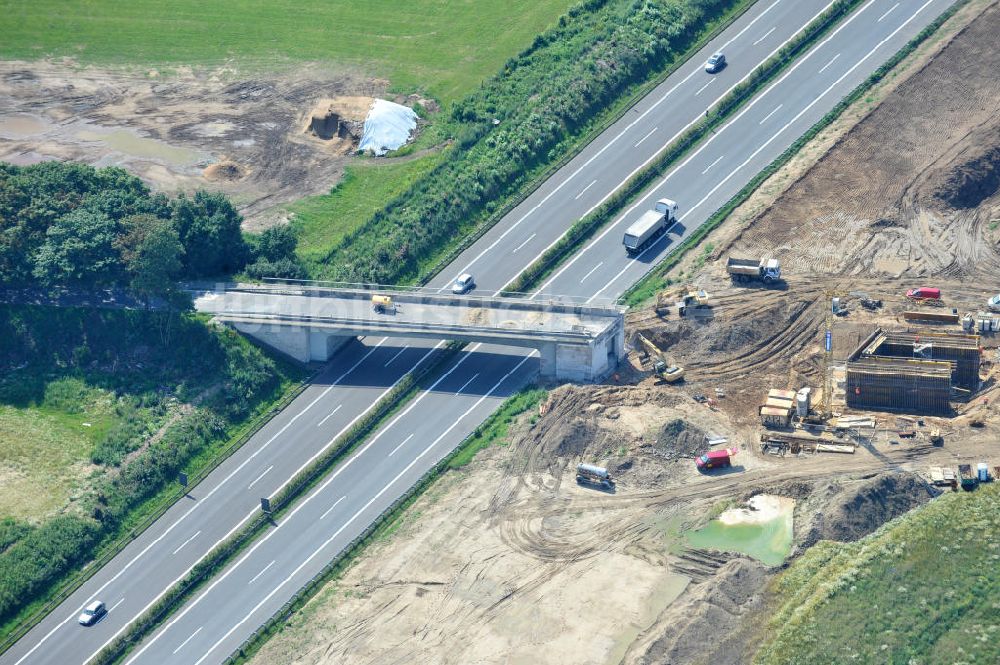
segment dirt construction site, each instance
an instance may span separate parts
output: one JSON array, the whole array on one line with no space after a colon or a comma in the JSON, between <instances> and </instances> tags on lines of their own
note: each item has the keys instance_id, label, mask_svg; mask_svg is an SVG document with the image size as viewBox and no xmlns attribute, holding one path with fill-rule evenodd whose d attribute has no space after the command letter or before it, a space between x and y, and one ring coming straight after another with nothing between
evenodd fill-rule
<instances>
[{"instance_id":1,"label":"dirt construction site","mask_svg":"<svg viewBox=\"0 0 1000 665\"><path fill-rule=\"evenodd\" d=\"M931 486L927 469L984 461L1000 465L996 333L963 330L959 318L982 310L1000 287L1000 91L995 72L1000 70L1000 10L995 2L971 2L935 38L772 178L709 237L711 253L687 259L673 270L676 282L709 292L709 305L679 314L650 305L629 312L626 323L661 349L665 362L685 368L684 382L664 383L638 350L601 386L560 386L512 427L508 444L487 449L469 465L438 480L342 577L328 583L255 658L256 663L711 663L748 663L767 607L766 585L777 569L744 555L691 545L684 532L761 493L794 499L791 557L821 539L852 541L949 488ZM950 414L856 411L845 404L843 367L851 353L878 329L924 334L977 334L982 351L977 390L953 401ZM844 437L833 453L790 448L779 455L763 453L760 408L771 389L796 390L811 386L814 407L834 417L871 419L875 426L863 436ZM777 285L733 284L725 268L728 256L777 258L784 278ZM735 449L731 467L701 474L693 460L722 438ZM580 462L602 465L616 481L611 488L578 483L575 470ZM941 289L941 303L916 303L905 291L924 286ZM904 312L956 313L948 322L929 323ZM830 355L824 349L825 330L832 331Z\"/></svg>"},{"instance_id":2,"label":"dirt construction site","mask_svg":"<svg viewBox=\"0 0 1000 665\"><path fill-rule=\"evenodd\" d=\"M375 98L384 98L389 82L307 65L295 69L248 76L227 66L207 71L183 67L167 76L154 70L137 72L76 66L72 61L48 62L3 61L0 72L0 160L21 165L52 159L81 161L97 166L121 165L159 191L221 190L232 198L245 218L247 230L259 229L284 220L283 205L309 195L326 193L336 184L361 138L365 118ZM413 96L395 100L406 105L419 102L432 111L437 107L433 101Z\"/></svg>"}]
</instances>

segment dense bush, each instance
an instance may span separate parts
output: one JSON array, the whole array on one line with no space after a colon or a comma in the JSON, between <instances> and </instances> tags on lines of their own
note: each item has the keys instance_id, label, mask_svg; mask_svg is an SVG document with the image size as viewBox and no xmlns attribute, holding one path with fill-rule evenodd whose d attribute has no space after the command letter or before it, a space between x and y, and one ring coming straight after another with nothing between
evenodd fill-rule
<instances>
[{"instance_id":1,"label":"dense bush","mask_svg":"<svg viewBox=\"0 0 1000 665\"><path fill-rule=\"evenodd\" d=\"M470 228L484 212L490 213L501 199L513 193L533 169L556 159L560 145L574 136L592 118L637 82L644 81L692 43L705 22L733 4L733 0L590 0L572 9L554 28L539 36L525 52L507 62L504 69L474 94L455 105L452 112L456 142L453 155L346 239L328 255L321 272L334 278L391 283L416 274L420 262Z\"/></svg>"},{"instance_id":2,"label":"dense bush","mask_svg":"<svg viewBox=\"0 0 1000 665\"><path fill-rule=\"evenodd\" d=\"M172 201L162 194L153 194L139 179L116 167L98 169L75 163L46 162L22 168L0 162L0 284L7 286L129 286L142 295L153 295L168 290L173 278L196 278L234 273L242 268L253 257L239 227L243 219L224 195L200 191L189 197L182 195ZM286 258L288 237L278 234L264 242L270 255Z\"/></svg>"},{"instance_id":3,"label":"dense bush","mask_svg":"<svg viewBox=\"0 0 1000 665\"><path fill-rule=\"evenodd\" d=\"M273 398L289 370L279 366L255 346L232 330L211 327L196 315L153 311L60 309L0 305L0 403L33 404L72 413L96 387L113 392L117 422L92 449L91 460L102 465L120 465L119 471L97 480L93 492L84 494L75 504L80 514L59 517L32 528L11 520L0 521L0 624L11 619L31 600L46 591L93 554L95 545L113 535L132 509L162 490L193 457L227 436L229 426L240 422L264 400ZM155 437L148 436L165 424L173 398L196 406Z\"/></svg>"}]
</instances>

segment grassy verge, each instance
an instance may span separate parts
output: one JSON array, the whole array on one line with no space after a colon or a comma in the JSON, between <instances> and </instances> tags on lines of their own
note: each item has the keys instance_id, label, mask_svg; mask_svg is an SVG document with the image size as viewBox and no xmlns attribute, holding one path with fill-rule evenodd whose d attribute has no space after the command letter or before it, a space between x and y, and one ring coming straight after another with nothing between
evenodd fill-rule
<instances>
[{"instance_id":1,"label":"grassy verge","mask_svg":"<svg viewBox=\"0 0 1000 665\"><path fill-rule=\"evenodd\" d=\"M1000 543L1000 485L993 483L972 492L949 493L891 522L856 543L820 542L809 550L776 580L772 590L779 604L768 624L769 636L753 660L761 665L845 662L872 663L1000 663L1000 645L996 599L1000 594L1000 568L996 564Z\"/></svg>"},{"instance_id":2,"label":"grassy verge","mask_svg":"<svg viewBox=\"0 0 1000 665\"><path fill-rule=\"evenodd\" d=\"M448 154L445 150L405 161L383 160L362 160L348 167L342 179L328 194L301 199L290 206L289 210L294 214L293 225L298 234L297 254L306 266L312 266L348 235L358 228L389 200L401 195L418 179L434 168Z\"/></svg>"},{"instance_id":3,"label":"grassy verge","mask_svg":"<svg viewBox=\"0 0 1000 665\"><path fill-rule=\"evenodd\" d=\"M271 619L264 624L226 661L226 665L235 665L248 662L267 640L281 630L292 614L301 610L321 589L325 584L341 577L372 543L383 541L396 531L410 508L446 471L460 468L469 463L480 450L506 440L511 423L519 416L534 408L546 398L547 390L528 387L511 397L448 456L429 471L319 573L302 587Z\"/></svg>"},{"instance_id":4,"label":"grassy verge","mask_svg":"<svg viewBox=\"0 0 1000 665\"><path fill-rule=\"evenodd\" d=\"M639 197L655 182L714 131L720 127L745 104L772 82L802 54L826 35L841 21L852 13L862 0L839 0L787 44L776 54L752 73L745 81L737 86L700 120L688 129L660 154L652 164L634 176L595 211L572 226L563 237L506 288L511 291L524 292L534 289L560 265L617 216L622 210Z\"/></svg>"},{"instance_id":5,"label":"grassy verge","mask_svg":"<svg viewBox=\"0 0 1000 665\"><path fill-rule=\"evenodd\" d=\"M959 0L919 33L880 67L846 96L829 112L809 129L715 213L662 262L656 266L644 277L623 294L622 299L625 304L634 307L646 302L670 284L667 274L683 257L686 253L696 246L713 230L717 227L763 183L787 163L796 154L851 106L863 97L876 84L890 74L894 68L930 37L968 1Z\"/></svg>"},{"instance_id":6,"label":"grassy verge","mask_svg":"<svg viewBox=\"0 0 1000 665\"><path fill-rule=\"evenodd\" d=\"M356 423L308 467L304 469L270 499L272 515L261 515L253 519L229 539L217 547L200 560L182 581L167 591L165 595L124 633L95 658L94 665L106 665L119 662L162 622L175 612L209 580L223 569L279 519L300 499L316 486L329 471L358 448L366 439L420 391L425 380L432 380L463 348L462 344L450 343L443 351L420 369L407 375L384 397L378 402L370 413Z\"/></svg>"},{"instance_id":7,"label":"grassy verge","mask_svg":"<svg viewBox=\"0 0 1000 665\"><path fill-rule=\"evenodd\" d=\"M571 6L573 0L510 0L503 3L371 0L361 3L350 0L333 0L305 5L294 0L235 0L225 3L178 0L167 4L153 0L134 0L126 4L112 0L42 0L30 3L2 0L0 16L0 54L7 58L70 57L83 62L173 67L207 64L240 67L266 67L304 61L321 61L361 70L366 75L388 79L396 90L425 90L446 104L465 95Z\"/></svg>"},{"instance_id":8,"label":"grassy verge","mask_svg":"<svg viewBox=\"0 0 1000 665\"><path fill-rule=\"evenodd\" d=\"M225 418L205 403L182 415L173 405L156 411L150 416L132 410L125 413L138 427L124 431L141 441L149 441L149 424L160 428L158 442L130 452L127 460L115 463L116 473L108 475L95 465L85 488L77 488L68 510L31 525L0 549L5 616L0 631L2 653L148 527L185 493L173 482L177 471L187 472L191 486L197 483L301 392L303 373L280 359L269 359L235 333L213 332L194 316L177 322L202 361L193 365L177 358L175 351L158 354L159 335L150 338L148 314L111 312L100 313L8 307L0 309L0 326L21 326L3 361L29 359L0 382L3 399L19 406L3 406L4 413L58 412L57 425L76 424L79 419L93 420L86 452L93 456L106 443L107 435L121 430L121 418L102 425L87 408L92 395L101 401L133 403L172 404L181 396L190 399L205 388L188 369L203 373L207 367L228 377L229 369L220 369L222 348L235 358L239 372L273 371L278 380L270 387L248 388L246 410ZM54 398L53 392L78 398L80 413ZM165 398L162 383L191 381L190 392L179 385ZM82 348L90 349L101 362L78 364L64 356L87 360ZM87 327L87 343L80 347L74 334ZM49 559L39 567L25 564L41 556ZM144 381L130 382L129 373L142 372ZM58 457L49 454L50 475L59 476L51 466ZM141 386L134 395L123 391L128 385ZM118 370L109 374L103 371L104 362ZM35 392L46 395L36 407ZM44 356L36 356L34 348L45 348ZM31 599L17 604L8 599ZM206 378L210 383L219 380L215 375Z\"/></svg>"}]
</instances>

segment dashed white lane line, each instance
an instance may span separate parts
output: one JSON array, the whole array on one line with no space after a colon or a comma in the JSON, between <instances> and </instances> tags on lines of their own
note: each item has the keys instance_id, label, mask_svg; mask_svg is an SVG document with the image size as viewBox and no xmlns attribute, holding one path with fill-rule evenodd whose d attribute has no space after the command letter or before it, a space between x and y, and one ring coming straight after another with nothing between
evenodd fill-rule
<instances>
[{"instance_id":1,"label":"dashed white lane line","mask_svg":"<svg viewBox=\"0 0 1000 665\"><path fill-rule=\"evenodd\" d=\"M898 7L900 3L898 2L894 5L882 15L881 15L877 21L878 22L880 22L885 18Z\"/></svg>"},{"instance_id":2,"label":"dashed white lane line","mask_svg":"<svg viewBox=\"0 0 1000 665\"><path fill-rule=\"evenodd\" d=\"M818 73L822 73L823 72L828 68L839 58L841 54L837 53L831 60L818 71Z\"/></svg>"},{"instance_id":3,"label":"dashed white lane line","mask_svg":"<svg viewBox=\"0 0 1000 665\"><path fill-rule=\"evenodd\" d=\"M273 566L276 561L274 559L269 563L248 582L248 585L252 584L264 574L269 568Z\"/></svg>"},{"instance_id":4,"label":"dashed white lane line","mask_svg":"<svg viewBox=\"0 0 1000 665\"><path fill-rule=\"evenodd\" d=\"M762 125L769 119L779 110L783 107L783 104L779 104L778 106L764 117L758 124Z\"/></svg>"},{"instance_id":5,"label":"dashed white lane line","mask_svg":"<svg viewBox=\"0 0 1000 665\"><path fill-rule=\"evenodd\" d=\"M621 218L618 219L603 232L587 247L583 250L574 254L572 258L566 262L536 291L532 293L531 298L547 292L548 287L556 281L560 275L572 266L578 258L599 241L618 224ZM661 153L655 153L631 172L617 185L611 189L582 216L585 217L595 210L607 200L637 174L651 163ZM772 57L793 39L798 32L818 17L830 9L836 0L833 0L812 17L807 20L805 24L784 42L776 46L762 61L766 61ZM665 149L685 131L702 117L699 115L682 128L662 145L661 151ZM750 76L749 72L744 78L737 81L727 90L722 92L709 107L721 101L726 95ZM559 236L536 256L532 263L542 258L546 252L560 242L564 236ZM764 96L773 86L753 99L739 117L753 106L759 98ZM842 25L848 24L868 6L867 5L850 16ZM798 61L806 60L813 51L812 50ZM799 62L789 69L789 73L795 70ZM634 205L624 215L630 214L635 209ZM701 152L700 148L687 161ZM703 144L702 149L708 145L710 141ZM664 182L676 169L666 176ZM869 6L875 0L869 0ZM494 294L499 295L503 289ZM786 73L785 78L790 74ZM838 32L839 28L833 34Z\"/></svg>"},{"instance_id":6,"label":"dashed white lane line","mask_svg":"<svg viewBox=\"0 0 1000 665\"><path fill-rule=\"evenodd\" d=\"M109 613L115 609L124 602L125 598L122 598L116 603L108 610Z\"/></svg>"},{"instance_id":7,"label":"dashed white lane line","mask_svg":"<svg viewBox=\"0 0 1000 665\"><path fill-rule=\"evenodd\" d=\"M773 27L751 45L755 46L759 44L767 38L776 28L776 27L777 26Z\"/></svg>"},{"instance_id":8,"label":"dashed white lane line","mask_svg":"<svg viewBox=\"0 0 1000 665\"><path fill-rule=\"evenodd\" d=\"M634 143L634 147L637 147L653 134L658 130L658 127L655 127L644 136L635 144Z\"/></svg>"},{"instance_id":9,"label":"dashed white lane line","mask_svg":"<svg viewBox=\"0 0 1000 665\"><path fill-rule=\"evenodd\" d=\"M927 0L915 12L887 36L880 41L868 52L835 81L816 97L758 148L743 162L722 179L699 201L679 217L681 221L699 207L732 177L749 163L772 142L874 54L936 0ZM816 50L828 42L871 4L875 0L871 0L854 14L817 47L803 58L780 79L761 94L765 95L778 85ZM744 111L728 123L697 151L673 171L675 172L682 168L714 139L735 122L753 105L753 101ZM588 299L588 303L617 281L633 264L629 263L612 279L596 293ZM655 245L652 245L635 258L639 259ZM672 172L651 191L662 186ZM648 196L638 202L635 207L642 204Z\"/></svg>"},{"instance_id":10,"label":"dashed white lane line","mask_svg":"<svg viewBox=\"0 0 1000 665\"><path fill-rule=\"evenodd\" d=\"M701 94L704 90L716 80L715 78L712 78L700 88L696 91L695 96L697 96Z\"/></svg>"},{"instance_id":11,"label":"dashed white lane line","mask_svg":"<svg viewBox=\"0 0 1000 665\"><path fill-rule=\"evenodd\" d=\"M339 411L342 405L338 405L335 409L322 419L318 425L320 427L331 417L338 411Z\"/></svg>"},{"instance_id":12,"label":"dashed white lane line","mask_svg":"<svg viewBox=\"0 0 1000 665\"><path fill-rule=\"evenodd\" d=\"M588 190L598 181L595 179L590 183L574 197L574 200L577 200Z\"/></svg>"},{"instance_id":13,"label":"dashed white lane line","mask_svg":"<svg viewBox=\"0 0 1000 665\"><path fill-rule=\"evenodd\" d=\"M604 261L600 262L591 269L580 281L581 284L602 265Z\"/></svg>"},{"instance_id":14,"label":"dashed white lane line","mask_svg":"<svg viewBox=\"0 0 1000 665\"><path fill-rule=\"evenodd\" d=\"M409 345L404 345L389 361L385 363L384 367L387 367L394 361L404 352L409 348Z\"/></svg>"},{"instance_id":15,"label":"dashed white lane line","mask_svg":"<svg viewBox=\"0 0 1000 665\"><path fill-rule=\"evenodd\" d=\"M420 453L398 474L374 496L279 584L216 642L212 645L194 665L200 665L226 640L243 624L248 620L317 556L325 549L346 529L386 492L406 474L462 421L495 391L526 362L538 353L534 351L523 359L461 415L439 436ZM150 642L131 660L135 660L152 642ZM211 587L200 597L204 597L211 591ZM166 631L169 626L160 633L160 636ZM277 528L270 533L276 533ZM180 615L175 621L181 619ZM292 517L288 517L285 523Z\"/></svg>"},{"instance_id":16,"label":"dashed white lane line","mask_svg":"<svg viewBox=\"0 0 1000 665\"><path fill-rule=\"evenodd\" d=\"M196 630L183 642L173 652L174 655L179 651L185 646L197 635L202 631L203 627L200 627Z\"/></svg>"},{"instance_id":17,"label":"dashed white lane line","mask_svg":"<svg viewBox=\"0 0 1000 665\"><path fill-rule=\"evenodd\" d=\"M399 444L389 453L389 457L393 456L397 451L411 439L412 439L415 434L411 433Z\"/></svg>"},{"instance_id":18,"label":"dashed white lane line","mask_svg":"<svg viewBox=\"0 0 1000 665\"><path fill-rule=\"evenodd\" d=\"M250 484L247 489L250 489L270 471L273 469L273 465L271 465L255 478Z\"/></svg>"},{"instance_id":19,"label":"dashed white lane line","mask_svg":"<svg viewBox=\"0 0 1000 665\"><path fill-rule=\"evenodd\" d=\"M171 553L175 555L188 544L196 538L201 533L201 529L185 541Z\"/></svg>"},{"instance_id":20,"label":"dashed white lane line","mask_svg":"<svg viewBox=\"0 0 1000 665\"><path fill-rule=\"evenodd\" d=\"M532 233L526 240L519 245L513 250L512 254L517 252L530 242L532 239L536 237L537 233Z\"/></svg>"},{"instance_id":21,"label":"dashed white lane line","mask_svg":"<svg viewBox=\"0 0 1000 665\"><path fill-rule=\"evenodd\" d=\"M346 499L346 495L341 497L328 509L321 515L320 520L324 519L328 514L334 510L339 503Z\"/></svg>"},{"instance_id":22,"label":"dashed white lane line","mask_svg":"<svg viewBox=\"0 0 1000 665\"><path fill-rule=\"evenodd\" d=\"M722 160L724 156L719 156L716 160L711 163L706 169L702 171L702 175L704 175L713 167L720 161Z\"/></svg>"}]
</instances>

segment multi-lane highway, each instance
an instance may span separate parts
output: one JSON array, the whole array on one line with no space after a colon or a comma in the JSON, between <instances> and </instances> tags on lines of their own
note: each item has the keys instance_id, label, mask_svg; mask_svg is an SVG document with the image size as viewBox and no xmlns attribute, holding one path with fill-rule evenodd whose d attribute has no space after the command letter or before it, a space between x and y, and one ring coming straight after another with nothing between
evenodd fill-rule
<instances>
[{"instance_id":1,"label":"multi-lane highway","mask_svg":"<svg viewBox=\"0 0 1000 665\"><path fill-rule=\"evenodd\" d=\"M441 376L252 547L138 649L130 663L218 663L439 458L452 449L507 396L536 372L536 358L518 350L476 345L455 359ZM261 496L269 496L356 420L407 371L433 354L433 343L365 339L340 352L313 386L174 508L0 659L4 663L83 663L119 633L213 546L252 515ZM640 201L584 248L543 286L544 291L594 298L619 295L855 86L950 4L950 0L871 0L664 178ZM483 290L500 290L573 224L607 197L734 85L825 8L826 1L763 0L646 98L466 252L432 285L443 288L459 272L473 272ZM660 195L680 202L682 226L635 259L626 258L620 239L627 224ZM103 599L112 611L91 629L74 625L76 613L91 598ZM717 75L706 74L700 66L709 53L723 49L732 64Z\"/></svg>"}]
</instances>

